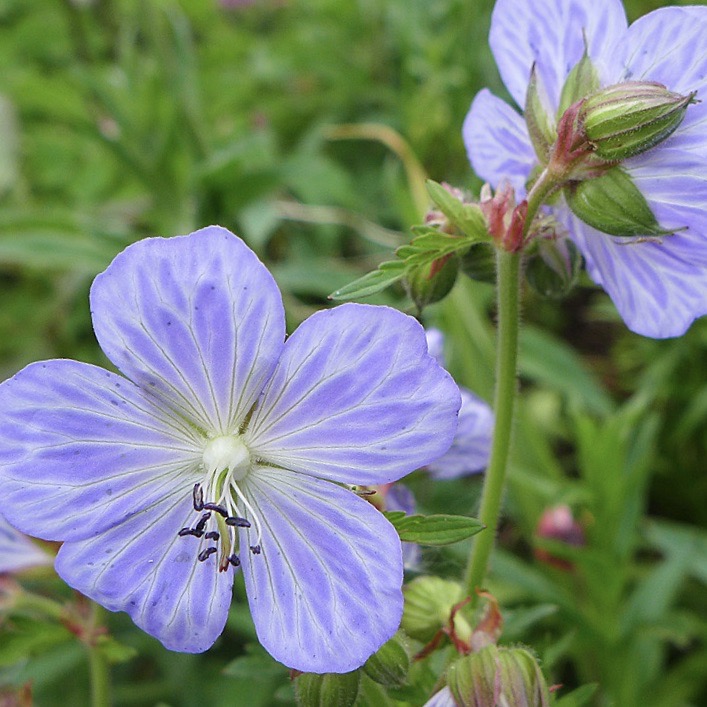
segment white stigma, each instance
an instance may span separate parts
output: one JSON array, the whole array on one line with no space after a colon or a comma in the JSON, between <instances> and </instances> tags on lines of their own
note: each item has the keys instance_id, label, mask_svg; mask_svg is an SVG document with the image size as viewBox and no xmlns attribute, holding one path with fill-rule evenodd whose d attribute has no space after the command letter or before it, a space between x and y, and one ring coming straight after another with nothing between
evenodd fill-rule
<instances>
[{"instance_id":1,"label":"white stigma","mask_svg":"<svg viewBox=\"0 0 707 707\"><path fill-rule=\"evenodd\" d=\"M235 481L242 480L250 470L251 462L249 451L238 435L228 435L214 438L208 441L203 451L203 462L206 472L211 475L226 471L230 478Z\"/></svg>"}]
</instances>

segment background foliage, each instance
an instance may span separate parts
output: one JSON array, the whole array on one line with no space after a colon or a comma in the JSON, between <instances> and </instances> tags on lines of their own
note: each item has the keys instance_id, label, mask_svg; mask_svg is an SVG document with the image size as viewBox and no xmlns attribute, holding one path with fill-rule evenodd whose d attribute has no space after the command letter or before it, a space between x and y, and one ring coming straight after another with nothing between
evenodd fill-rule
<instances>
[{"instance_id":1,"label":"background foliage","mask_svg":"<svg viewBox=\"0 0 707 707\"><path fill-rule=\"evenodd\" d=\"M92 333L87 303L89 283L125 245L145 236L181 234L215 222L241 235L271 268L285 294L290 327L327 302L326 295L385 260L421 217L415 198L420 165L431 178L477 191L461 141L460 126L473 96L483 85L505 95L486 42L491 0L261 0L219 3L214 0L4 0L0 5L0 373L5 378L32 360L65 356L105 364ZM533 645L551 682L571 687L596 682L595 704L670 706L706 704L707 459L707 321L700 321L680 340L652 341L627 332L604 294L586 279L561 303L526 294L521 360L522 394L504 525L490 585L507 617L503 641ZM114 698L118 705L286 705L294 699L288 673L258 646L239 585L227 631L213 650L199 657L169 653L120 615L107 617L115 643ZM88 703L86 653L67 628L30 614L0 618L0 689L12 693L30 681L37 705ZM459 280L450 297L426 312L425 323L440 326L446 334L450 368L458 381L489 400L492 391L493 289L488 285ZM567 502L585 529L588 544L580 548L545 541L545 547L573 564L569 573L534 558L535 530L543 509ZM409 480L422 510L474 513L480 479L434 483L421 472ZM454 578L463 566L467 545L424 554L424 571ZM39 574L25 580L39 591L71 592ZM635 0L626 3L631 20L665 2ZM401 289L372 299L412 311ZM419 704L420 693L411 688L389 704Z\"/></svg>"}]
</instances>

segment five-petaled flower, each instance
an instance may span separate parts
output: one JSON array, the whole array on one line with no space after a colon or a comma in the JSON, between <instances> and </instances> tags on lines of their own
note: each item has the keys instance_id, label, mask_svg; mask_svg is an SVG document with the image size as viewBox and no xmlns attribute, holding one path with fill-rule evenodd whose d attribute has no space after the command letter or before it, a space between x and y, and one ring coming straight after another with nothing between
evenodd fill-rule
<instances>
[{"instance_id":1,"label":"five-petaled flower","mask_svg":"<svg viewBox=\"0 0 707 707\"><path fill-rule=\"evenodd\" d=\"M423 329L415 320L390 308L351 304L314 314L285 341L285 316L279 291L271 275L242 241L224 229L214 226L183 237L146 239L129 247L92 283L91 308L95 332L103 351L123 375L68 359L31 364L0 386L0 479L6 516L16 527L37 537L63 542L55 567L68 584L110 609L127 611L136 624L174 650L198 652L211 646L226 624L235 567L242 567L250 609L261 644L288 667L314 672L347 672L359 666L397 630L402 612L402 565L400 539L381 513L342 484L372 485L394 481L443 454L452 441L460 399L455 383L428 353Z\"/></svg>"},{"instance_id":2,"label":"five-petaled flower","mask_svg":"<svg viewBox=\"0 0 707 707\"><path fill-rule=\"evenodd\" d=\"M635 332L657 338L682 335L695 318L707 314L707 99L707 7L672 7L655 10L628 27L621 0L498 0L492 16L490 43L504 83L518 106L524 106L533 65L548 114L556 117L565 80L586 51L604 87L626 81L655 81L684 96L697 91L698 103L690 106L683 122L671 136L656 147L623 162L623 166L646 199L660 226L675 233L660 239L636 239L633 243L599 232L574 216L562 200L550 208L582 251L590 276L608 292L625 322ZM510 106L483 89L474 100L464 125L464 138L474 170L495 187L509 179L520 198L538 163L524 119Z\"/></svg>"},{"instance_id":3,"label":"five-petaled flower","mask_svg":"<svg viewBox=\"0 0 707 707\"><path fill-rule=\"evenodd\" d=\"M18 572L28 568L52 564L52 557L29 538L18 531L10 525L0 513L0 574Z\"/></svg>"}]
</instances>

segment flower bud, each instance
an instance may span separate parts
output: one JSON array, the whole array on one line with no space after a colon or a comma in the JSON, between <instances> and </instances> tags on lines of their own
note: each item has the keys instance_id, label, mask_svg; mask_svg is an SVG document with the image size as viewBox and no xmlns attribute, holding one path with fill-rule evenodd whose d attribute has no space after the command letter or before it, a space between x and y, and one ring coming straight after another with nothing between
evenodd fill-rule
<instances>
[{"instance_id":1,"label":"flower bud","mask_svg":"<svg viewBox=\"0 0 707 707\"><path fill-rule=\"evenodd\" d=\"M409 296L420 311L425 307L442 299L449 293L455 283L459 267L459 258L453 255L436 260L430 265L421 266L408 271L403 283Z\"/></svg>"},{"instance_id":2,"label":"flower bud","mask_svg":"<svg viewBox=\"0 0 707 707\"><path fill-rule=\"evenodd\" d=\"M360 674L359 670L344 674L328 673L324 674L304 673L297 677L295 685L296 700L298 707L353 707L359 692Z\"/></svg>"},{"instance_id":3,"label":"flower bud","mask_svg":"<svg viewBox=\"0 0 707 707\"><path fill-rule=\"evenodd\" d=\"M409 657L401 636L397 634L380 648L375 654L370 657L363 667L363 671L374 681L386 687L400 687L406 683L410 662Z\"/></svg>"},{"instance_id":4,"label":"flower bud","mask_svg":"<svg viewBox=\"0 0 707 707\"><path fill-rule=\"evenodd\" d=\"M488 707L492 705L513 705L513 707L548 707L550 703L549 692L543 675L534 657L528 650L521 648L507 648L490 645L478 652L469 654L451 665L447 673L448 685L457 705L464 707Z\"/></svg>"},{"instance_id":5,"label":"flower bud","mask_svg":"<svg viewBox=\"0 0 707 707\"><path fill-rule=\"evenodd\" d=\"M579 114L579 121L596 156L607 161L618 161L637 155L650 149L670 136L681 123L689 104L694 102L695 92L684 96L670 91L660 83L631 81L613 85L595 92L583 101Z\"/></svg>"},{"instance_id":6,"label":"flower bud","mask_svg":"<svg viewBox=\"0 0 707 707\"><path fill-rule=\"evenodd\" d=\"M539 294L544 297L557 298L565 296L576 282L581 266L581 255L574 243L567 238L561 237L554 239L547 239L539 238L535 241L537 249L527 260L525 273L528 284Z\"/></svg>"},{"instance_id":7,"label":"flower bud","mask_svg":"<svg viewBox=\"0 0 707 707\"><path fill-rule=\"evenodd\" d=\"M405 602L401 627L408 635L425 643L431 640L439 630L448 625L454 606L458 603L462 593L460 585L453 581L431 576L417 577L403 588ZM454 616L454 632L462 640L468 641L472 633L471 628L462 614L458 611Z\"/></svg>"},{"instance_id":8,"label":"flower bud","mask_svg":"<svg viewBox=\"0 0 707 707\"><path fill-rule=\"evenodd\" d=\"M540 539L546 539L559 541L571 546L582 547L585 543L584 529L574 518L571 508L564 503L545 510L540 518L536 531L536 536ZM533 550L537 559L548 564L569 572L572 568L572 563L547 551L543 548L538 547Z\"/></svg>"},{"instance_id":9,"label":"flower bud","mask_svg":"<svg viewBox=\"0 0 707 707\"><path fill-rule=\"evenodd\" d=\"M461 258L461 271L470 278L474 280L491 284L495 284L496 278L496 249L493 245L486 243L479 243L471 246L467 252Z\"/></svg>"},{"instance_id":10,"label":"flower bud","mask_svg":"<svg viewBox=\"0 0 707 707\"><path fill-rule=\"evenodd\" d=\"M571 182L563 191L569 207L578 218L598 230L611 235L623 237L646 236L663 236L674 232L661 228L645 198L633 182L630 176L616 165L600 176L582 181Z\"/></svg>"}]
</instances>

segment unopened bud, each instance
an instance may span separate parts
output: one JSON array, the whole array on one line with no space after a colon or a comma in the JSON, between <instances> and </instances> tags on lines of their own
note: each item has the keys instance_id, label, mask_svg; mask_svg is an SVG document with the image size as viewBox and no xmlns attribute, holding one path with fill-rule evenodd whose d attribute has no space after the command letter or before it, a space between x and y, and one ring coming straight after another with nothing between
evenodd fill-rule
<instances>
[{"instance_id":1,"label":"unopened bud","mask_svg":"<svg viewBox=\"0 0 707 707\"><path fill-rule=\"evenodd\" d=\"M444 298L451 290L455 283L459 268L459 259L454 254L439 259L430 264L414 268L407 273L403 283L408 294L419 310Z\"/></svg>"},{"instance_id":2,"label":"unopened bud","mask_svg":"<svg viewBox=\"0 0 707 707\"><path fill-rule=\"evenodd\" d=\"M663 236L675 232L661 227L658 223L644 196L635 185L629 175L616 165L598 177L571 183L563 190L569 207L578 218L594 228L607 234L623 237L648 236Z\"/></svg>"},{"instance_id":3,"label":"unopened bud","mask_svg":"<svg viewBox=\"0 0 707 707\"><path fill-rule=\"evenodd\" d=\"M585 99L580 108L579 121L595 155L606 161L619 161L647 151L670 136L681 123L688 106L694 102L695 92L685 95L669 91L664 85L653 82L632 81L620 83L597 91Z\"/></svg>"},{"instance_id":4,"label":"unopened bud","mask_svg":"<svg viewBox=\"0 0 707 707\"><path fill-rule=\"evenodd\" d=\"M536 531L536 535L540 540L544 539L558 541L574 547L582 547L585 543L585 535L582 526L575 520L571 508L564 503L545 510L540 518ZM543 548L537 547L534 551L536 558L541 561L560 569L568 571L572 569L572 563L564 558L559 557Z\"/></svg>"},{"instance_id":5,"label":"unopened bud","mask_svg":"<svg viewBox=\"0 0 707 707\"><path fill-rule=\"evenodd\" d=\"M403 589L405 601L401 627L411 637L426 643L432 639L439 630L449 625L450 617L462 594L461 586L456 582L432 576L423 576L415 579L407 584ZM464 641L468 641L472 632L470 625L460 612L455 612L453 622L453 628L457 637Z\"/></svg>"},{"instance_id":6,"label":"unopened bud","mask_svg":"<svg viewBox=\"0 0 707 707\"><path fill-rule=\"evenodd\" d=\"M494 284L496 280L496 270L497 250L493 245L486 243L479 243L471 246L467 252L461 258L461 269L463 273L473 280Z\"/></svg>"},{"instance_id":7,"label":"unopened bud","mask_svg":"<svg viewBox=\"0 0 707 707\"><path fill-rule=\"evenodd\" d=\"M410 661L402 636L396 635L384 644L375 654L370 657L363 667L363 671L376 682L386 687L399 687L406 684Z\"/></svg>"},{"instance_id":8,"label":"unopened bud","mask_svg":"<svg viewBox=\"0 0 707 707\"><path fill-rule=\"evenodd\" d=\"M298 707L353 707L359 692L360 674L359 670L344 674L329 673L323 674L305 673L298 676L295 683L296 700Z\"/></svg>"},{"instance_id":9,"label":"unopened bud","mask_svg":"<svg viewBox=\"0 0 707 707\"><path fill-rule=\"evenodd\" d=\"M539 294L544 297L557 298L565 296L576 282L581 266L581 255L574 243L567 238L561 237L554 239L547 239L539 238L534 241L537 249L527 260L525 273L529 285Z\"/></svg>"},{"instance_id":10,"label":"unopened bud","mask_svg":"<svg viewBox=\"0 0 707 707\"><path fill-rule=\"evenodd\" d=\"M478 652L469 654L452 664L448 669L447 676L448 685L456 703L462 707L487 707L491 705L513 705L513 707L548 707L550 703L549 691L543 675L534 657L528 650L521 648L501 648L491 645Z\"/></svg>"}]
</instances>

